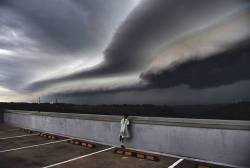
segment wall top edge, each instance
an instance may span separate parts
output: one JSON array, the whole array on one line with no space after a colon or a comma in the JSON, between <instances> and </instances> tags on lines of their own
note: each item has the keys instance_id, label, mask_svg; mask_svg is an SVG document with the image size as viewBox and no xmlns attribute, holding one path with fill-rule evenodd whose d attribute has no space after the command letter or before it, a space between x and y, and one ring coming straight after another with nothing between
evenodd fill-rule
<instances>
[{"instance_id":1,"label":"wall top edge","mask_svg":"<svg viewBox=\"0 0 250 168\"><path fill-rule=\"evenodd\" d=\"M129 120L130 119L132 123L137 124L161 125L169 126L186 127L208 128L215 129L229 129L236 130L250 130L250 121L236 120L229 120L207 119L203 119L181 118L175 118L155 117L151 117L133 116L129 116ZM122 116L108 115L86 114L67 113L51 112L26 111L18 110L5 110L5 113L10 113L26 115L34 115L38 116L51 117L66 118L73 119L92 120L99 121L116 122L120 122Z\"/></svg>"}]
</instances>

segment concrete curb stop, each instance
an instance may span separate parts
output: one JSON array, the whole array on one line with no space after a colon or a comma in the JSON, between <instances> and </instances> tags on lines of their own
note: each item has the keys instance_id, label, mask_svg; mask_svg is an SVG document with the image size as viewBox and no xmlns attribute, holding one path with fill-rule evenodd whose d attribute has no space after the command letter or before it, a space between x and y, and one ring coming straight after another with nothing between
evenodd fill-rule
<instances>
[{"instance_id":1,"label":"concrete curb stop","mask_svg":"<svg viewBox=\"0 0 250 168\"><path fill-rule=\"evenodd\" d=\"M29 129L25 129L21 128L20 130L24 132L29 133L30 134L35 132Z\"/></svg>"},{"instance_id":2,"label":"concrete curb stop","mask_svg":"<svg viewBox=\"0 0 250 168\"><path fill-rule=\"evenodd\" d=\"M197 165L197 168L211 168L209 166L203 165Z\"/></svg>"},{"instance_id":3,"label":"concrete curb stop","mask_svg":"<svg viewBox=\"0 0 250 168\"><path fill-rule=\"evenodd\" d=\"M88 148L93 148L96 146L94 144L90 143L80 140L76 139L71 139L73 140L69 140L68 143L76 145L78 145Z\"/></svg>"},{"instance_id":4,"label":"concrete curb stop","mask_svg":"<svg viewBox=\"0 0 250 168\"><path fill-rule=\"evenodd\" d=\"M152 161L160 161L159 157L157 157L153 155L141 152L129 150L120 148L116 148L115 150L114 148L114 153L121 155L127 156L130 157L135 157L139 159L144 159Z\"/></svg>"},{"instance_id":5,"label":"concrete curb stop","mask_svg":"<svg viewBox=\"0 0 250 168\"><path fill-rule=\"evenodd\" d=\"M44 137L48 139L54 140L58 140L60 138L58 136L51 134L43 133L39 133L39 136Z\"/></svg>"}]
</instances>

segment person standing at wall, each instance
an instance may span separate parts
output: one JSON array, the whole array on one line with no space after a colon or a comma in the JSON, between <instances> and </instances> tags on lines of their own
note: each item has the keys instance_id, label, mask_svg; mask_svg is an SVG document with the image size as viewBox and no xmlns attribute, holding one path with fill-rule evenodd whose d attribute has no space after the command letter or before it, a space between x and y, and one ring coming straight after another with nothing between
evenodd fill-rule
<instances>
[{"instance_id":1,"label":"person standing at wall","mask_svg":"<svg viewBox=\"0 0 250 168\"><path fill-rule=\"evenodd\" d=\"M128 131L128 126L130 123L130 121L128 119L128 115L126 114L124 114L123 119L121 121L120 136L120 141L123 145L121 145L122 148L126 148L124 146L124 142L126 138L127 139L130 138L129 129Z\"/></svg>"}]
</instances>

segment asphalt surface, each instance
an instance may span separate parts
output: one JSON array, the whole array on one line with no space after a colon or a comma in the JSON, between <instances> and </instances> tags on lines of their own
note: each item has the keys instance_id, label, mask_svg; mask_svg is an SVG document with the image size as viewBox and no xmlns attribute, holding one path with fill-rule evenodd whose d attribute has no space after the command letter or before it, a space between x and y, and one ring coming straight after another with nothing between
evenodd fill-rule
<instances>
[{"instance_id":1,"label":"asphalt surface","mask_svg":"<svg viewBox=\"0 0 250 168\"><path fill-rule=\"evenodd\" d=\"M128 157L115 153L113 147L98 144L94 144L96 148L88 148L78 145L74 145L67 142L68 138L62 137L56 140L49 139L37 135L37 132L29 133L25 132L19 128L14 127L3 124L0 124L0 168L40 168L48 166L59 168L122 168L167 168L173 166L170 168L198 168L199 165L204 165L210 168L222 168L221 166L211 165L185 160L179 160L179 158L156 156L161 160L157 161L153 161L132 157ZM174 166L172 165L179 161L179 163Z\"/></svg>"}]
</instances>

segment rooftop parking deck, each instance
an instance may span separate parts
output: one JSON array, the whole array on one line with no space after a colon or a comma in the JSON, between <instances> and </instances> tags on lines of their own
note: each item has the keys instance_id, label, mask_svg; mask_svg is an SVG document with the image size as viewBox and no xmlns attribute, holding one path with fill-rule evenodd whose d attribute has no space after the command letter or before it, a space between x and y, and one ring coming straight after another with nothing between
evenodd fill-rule
<instances>
[{"instance_id":1,"label":"rooftop parking deck","mask_svg":"<svg viewBox=\"0 0 250 168\"><path fill-rule=\"evenodd\" d=\"M94 144L95 148L87 148L82 146L69 143L68 140L74 138L64 137L59 137L59 139L54 140L39 136L39 132L34 131L30 133L19 128L6 125L7 124L0 124L0 168L37 168L48 167L69 168L67 167L76 168L84 167L87 168L100 168L98 167L107 168L115 167L124 168L143 168L147 167L152 168L166 168L170 167L183 168L196 168L200 165L204 165L211 168L223 168L220 166L212 165L191 161L183 160L178 158L154 155L160 159L159 161L154 161L121 155L114 152L114 147L100 144Z\"/></svg>"}]
</instances>

